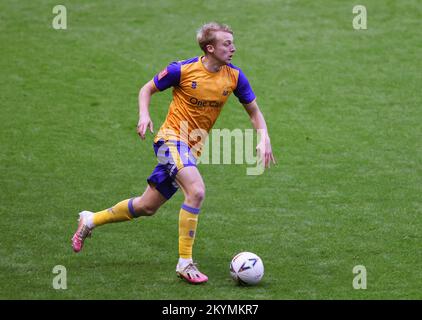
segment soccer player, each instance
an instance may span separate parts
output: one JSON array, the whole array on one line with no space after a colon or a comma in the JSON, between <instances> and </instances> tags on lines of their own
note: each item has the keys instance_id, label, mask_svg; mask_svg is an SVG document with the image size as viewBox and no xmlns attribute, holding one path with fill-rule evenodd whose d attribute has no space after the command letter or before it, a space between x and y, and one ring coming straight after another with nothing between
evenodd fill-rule
<instances>
[{"instance_id":1,"label":"soccer player","mask_svg":"<svg viewBox=\"0 0 422 320\"><path fill-rule=\"evenodd\" d=\"M184 194L184 201L179 212L179 258L176 268L177 275L192 284L205 283L209 278L200 271L192 259L192 252L200 210L205 196L205 185L196 165L196 160L200 153L206 136L211 129L229 96L233 92L248 113L254 128L262 134L257 148L257 152L265 168L269 167L271 162L275 163L265 120L257 104L255 94L242 70L230 63L236 50L233 40L233 33L229 26L212 22L204 25L197 31L197 40L205 55L170 64L142 87L139 93L139 117L137 132L143 141L148 130L153 134L153 125L149 113L150 96L173 86L173 96L166 119L154 139L154 150L159 162L147 180L148 184L144 193L139 197L123 200L112 207L95 213L88 211L81 212L77 229L72 239L73 250L78 253L82 248L85 240L91 233L94 228L108 223L132 220L137 217L153 215L180 187Z\"/></svg>"}]
</instances>

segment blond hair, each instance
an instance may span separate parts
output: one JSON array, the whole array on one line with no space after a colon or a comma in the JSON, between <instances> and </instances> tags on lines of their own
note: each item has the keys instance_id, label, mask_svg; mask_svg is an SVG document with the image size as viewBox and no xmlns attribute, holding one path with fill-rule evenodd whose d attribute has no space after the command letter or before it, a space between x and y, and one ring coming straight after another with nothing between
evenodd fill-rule
<instances>
[{"instance_id":1,"label":"blond hair","mask_svg":"<svg viewBox=\"0 0 422 320\"><path fill-rule=\"evenodd\" d=\"M215 22L210 22L205 24L200 28L198 29L197 34L197 40L200 47L205 53L207 53L206 46L210 44L213 44L215 40L215 32L221 31L229 33L233 35L233 31L232 30L228 25Z\"/></svg>"}]
</instances>

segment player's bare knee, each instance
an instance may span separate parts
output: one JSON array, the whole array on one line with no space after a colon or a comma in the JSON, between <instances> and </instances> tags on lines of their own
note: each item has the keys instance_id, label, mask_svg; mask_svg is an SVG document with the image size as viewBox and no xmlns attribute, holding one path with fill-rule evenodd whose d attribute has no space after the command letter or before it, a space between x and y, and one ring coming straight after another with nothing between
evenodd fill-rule
<instances>
[{"instance_id":1,"label":"player's bare knee","mask_svg":"<svg viewBox=\"0 0 422 320\"><path fill-rule=\"evenodd\" d=\"M153 204L145 203L141 201L139 204L139 205L135 210L137 216L151 216L155 214L159 207Z\"/></svg>"},{"instance_id":2,"label":"player's bare knee","mask_svg":"<svg viewBox=\"0 0 422 320\"><path fill-rule=\"evenodd\" d=\"M205 198L205 189L203 188L201 189L199 189L195 191L194 196L196 200L202 202Z\"/></svg>"},{"instance_id":3,"label":"player's bare knee","mask_svg":"<svg viewBox=\"0 0 422 320\"><path fill-rule=\"evenodd\" d=\"M202 203L205 198L205 188L201 186L197 186L199 187L192 188L188 194L186 195L190 203L191 202L198 203L198 205Z\"/></svg>"},{"instance_id":4,"label":"player's bare knee","mask_svg":"<svg viewBox=\"0 0 422 320\"><path fill-rule=\"evenodd\" d=\"M136 197L133 201L132 205L135 213L134 217L147 216L151 216L155 214L158 209L158 207L144 203L142 197Z\"/></svg>"},{"instance_id":5,"label":"player's bare knee","mask_svg":"<svg viewBox=\"0 0 422 320\"><path fill-rule=\"evenodd\" d=\"M142 209L142 214L140 215L146 216L150 216L154 215L157 211L158 208L151 206L143 206Z\"/></svg>"}]
</instances>

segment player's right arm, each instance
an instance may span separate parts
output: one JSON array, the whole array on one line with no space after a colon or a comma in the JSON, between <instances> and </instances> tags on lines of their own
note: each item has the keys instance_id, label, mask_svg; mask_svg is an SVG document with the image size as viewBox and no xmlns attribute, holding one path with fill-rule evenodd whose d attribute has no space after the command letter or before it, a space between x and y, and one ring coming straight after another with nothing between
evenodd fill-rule
<instances>
[{"instance_id":1,"label":"player's right arm","mask_svg":"<svg viewBox=\"0 0 422 320\"><path fill-rule=\"evenodd\" d=\"M145 138L145 134L148 128L152 134L153 132L153 123L150 117L149 112L149 108L151 96L158 91L159 91L155 85L153 79L144 85L141 89L139 93L139 119L137 127L137 132L143 141Z\"/></svg>"},{"instance_id":2,"label":"player's right arm","mask_svg":"<svg viewBox=\"0 0 422 320\"><path fill-rule=\"evenodd\" d=\"M143 86L139 92L139 118L138 125L136 130L143 141L145 138L145 134L148 128L153 134L154 130L152 124L151 118L149 115L149 103L151 100L151 96L158 91L162 91L174 86L178 85L180 80L180 63L176 62L172 62L165 68L160 73L156 74L152 80L148 82Z\"/></svg>"},{"instance_id":3,"label":"player's right arm","mask_svg":"<svg viewBox=\"0 0 422 320\"><path fill-rule=\"evenodd\" d=\"M170 87L178 85L180 80L181 72L181 64L177 62L172 62L164 69L159 73L155 75L153 79L144 85L141 89L139 95L139 119L137 127L137 131L140 136L144 141L145 137L145 134L148 128L153 134L153 124L149 115L149 107L151 96L156 92L165 90Z\"/></svg>"}]
</instances>

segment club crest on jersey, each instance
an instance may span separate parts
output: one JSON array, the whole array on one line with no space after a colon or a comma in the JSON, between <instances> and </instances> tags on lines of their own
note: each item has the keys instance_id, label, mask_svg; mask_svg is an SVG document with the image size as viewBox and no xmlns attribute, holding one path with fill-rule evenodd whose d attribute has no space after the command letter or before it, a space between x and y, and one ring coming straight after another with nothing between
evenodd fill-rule
<instances>
[{"instance_id":1,"label":"club crest on jersey","mask_svg":"<svg viewBox=\"0 0 422 320\"><path fill-rule=\"evenodd\" d=\"M192 81L191 87L194 89L198 88L197 87L197 82L196 81Z\"/></svg>"},{"instance_id":2,"label":"club crest on jersey","mask_svg":"<svg viewBox=\"0 0 422 320\"><path fill-rule=\"evenodd\" d=\"M161 71L158 75L158 80L160 80L168 74L168 72L167 67Z\"/></svg>"}]
</instances>

